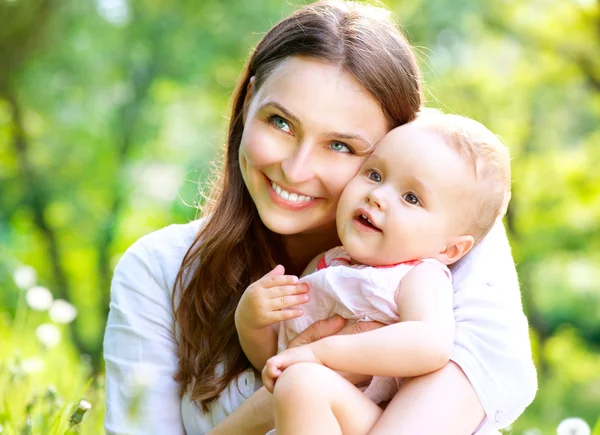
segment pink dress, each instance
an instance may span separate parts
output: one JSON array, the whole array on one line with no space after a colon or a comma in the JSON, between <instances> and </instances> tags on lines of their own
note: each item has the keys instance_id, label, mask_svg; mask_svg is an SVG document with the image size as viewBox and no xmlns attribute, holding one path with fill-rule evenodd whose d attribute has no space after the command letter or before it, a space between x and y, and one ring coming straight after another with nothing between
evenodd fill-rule
<instances>
[{"instance_id":1,"label":"pink dress","mask_svg":"<svg viewBox=\"0 0 600 435\"><path fill-rule=\"evenodd\" d=\"M286 349L289 342L308 327L318 320L325 319L337 314L351 321L376 321L386 324L400 322L396 301L396 293L403 277L416 266L424 262L436 264L444 270L451 281L451 273L445 265L434 259L421 259L388 266L376 267L361 265L351 265L351 258L343 247L336 247L326 252L319 261L316 271L301 278L300 282L307 282L310 287L310 301L302 306L304 313L301 317L283 322L279 325L278 338L278 352ZM374 377L370 384L366 387L365 394L376 403L389 400L394 396L400 385L401 379ZM449 291L453 290L449 285Z\"/></svg>"}]
</instances>

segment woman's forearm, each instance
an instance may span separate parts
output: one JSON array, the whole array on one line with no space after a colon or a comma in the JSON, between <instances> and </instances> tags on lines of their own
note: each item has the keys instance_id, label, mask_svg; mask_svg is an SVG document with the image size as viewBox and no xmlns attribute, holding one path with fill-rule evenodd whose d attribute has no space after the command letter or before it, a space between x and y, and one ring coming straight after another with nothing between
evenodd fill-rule
<instances>
[{"instance_id":1,"label":"woman's forearm","mask_svg":"<svg viewBox=\"0 0 600 435\"><path fill-rule=\"evenodd\" d=\"M210 431L208 435L229 435L233 434L246 435L264 435L270 430L274 428L272 396L263 386L247 399L231 414Z\"/></svg>"},{"instance_id":2,"label":"woman's forearm","mask_svg":"<svg viewBox=\"0 0 600 435\"><path fill-rule=\"evenodd\" d=\"M317 348L316 354L321 363L334 370L373 375L398 377L417 376L434 371L444 366L448 361L452 347L453 329L430 322L408 321L387 326L383 328L357 335L339 336L328 337L314 344Z\"/></svg>"}]
</instances>

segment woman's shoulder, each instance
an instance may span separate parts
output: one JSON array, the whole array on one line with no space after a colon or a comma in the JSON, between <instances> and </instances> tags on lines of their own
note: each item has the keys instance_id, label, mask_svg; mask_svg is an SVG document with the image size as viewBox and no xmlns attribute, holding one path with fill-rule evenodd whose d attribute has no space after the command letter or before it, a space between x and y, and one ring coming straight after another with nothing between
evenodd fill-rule
<instances>
[{"instance_id":1,"label":"woman's shoulder","mask_svg":"<svg viewBox=\"0 0 600 435\"><path fill-rule=\"evenodd\" d=\"M126 269L137 270L139 274L148 274L157 284L170 293L184 256L192 244L204 220L200 219L184 224L173 224L144 235L129 247L119 262L115 276L119 269Z\"/></svg>"},{"instance_id":2,"label":"woman's shoulder","mask_svg":"<svg viewBox=\"0 0 600 435\"><path fill-rule=\"evenodd\" d=\"M466 274L471 275L484 275L488 277L492 275L500 275L514 271L514 262L506 233L502 222L498 222L480 242L477 246L457 263L451 266L454 277L461 277Z\"/></svg>"},{"instance_id":3,"label":"woman's shoulder","mask_svg":"<svg viewBox=\"0 0 600 435\"><path fill-rule=\"evenodd\" d=\"M134 243L130 249L145 249L150 252L180 251L182 250L185 252L192 244L197 234L204 219L199 219L183 224L172 224L152 232L143 236Z\"/></svg>"}]
</instances>

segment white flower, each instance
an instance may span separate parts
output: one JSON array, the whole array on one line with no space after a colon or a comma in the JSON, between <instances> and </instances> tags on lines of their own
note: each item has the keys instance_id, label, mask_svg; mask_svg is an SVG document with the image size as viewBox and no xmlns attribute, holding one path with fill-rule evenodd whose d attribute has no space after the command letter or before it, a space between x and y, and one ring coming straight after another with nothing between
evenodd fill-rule
<instances>
[{"instance_id":1,"label":"white flower","mask_svg":"<svg viewBox=\"0 0 600 435\"><path fill-rule=\"evenodd\" d=\"M43 371L45 366L44 361L40 358L36 357L33 357L22 360L21 366L24 372L29 373L37 373Z\"/></svg>"},{"instance_id":2,"label":"white flower","mask_svg":"<svg viewBox=\"0 0 600 435\"><path fill-rule=\"evenodd\" d=\"M42 324L36 328L35 334L37 338L45 347L50 348L56 346L60 342L61 338L61 333L55 325L51 324Z\"/></svg>"},{"instance_id":3,"label":"white flower","mask_svg":"<svg viewBox=\"0 0 600 435\"><path fill-rule=\"evenodd\" d=\"M562 421L557 428L557 435L590 435L591 431L590 427L583 419L574 417L575 418L568 418Z\"/></svg>"},{"instance_id":4,"label":"white flower","mask_svg":"<svg viewBox=\"0 0 600 435\"><path fill-rule=\"evenodd\" d=\"M15 283L19 288L23 289L27 289L35 285L37 277L35 269L29 266L20 266L14 271L13 275L13 279Z\"/></svg>"},{"instance_id":5,"label":"white flower","mask_svg":"<svg viewBox=\"0 0 600 435\"><path fill-rule=\"evenodd\" d=\"M56 299L52 304L50 308L49 313L50 317L54 322L62 324L69 324L74 320L77 315L77 309L73 305L66 301L61 299Z\"/></svg>"},{"instance_id":6,"label":"white flower","mask_svg":"<svg viewBox=\"0 0 600 435\"><path fill-rule=\"evenodd\" d=\"M52 305L53 301L53 297L51 293L47 288L40 286L31 287L27 292L26 297L27 304L34 310L41 311L45 311L49 309Z\"/></svg>"},{"instance_id":7,"label":"white flower","mask_svg":"<svg viewBox=\"0 0 600 435\"><path fill-rule=\"evenodd\" d=\"M90 410L92 407L92 406L88 401L81 399L78 405L78 409L80 409L86 411Z\"/></svg>"}]
</instances>

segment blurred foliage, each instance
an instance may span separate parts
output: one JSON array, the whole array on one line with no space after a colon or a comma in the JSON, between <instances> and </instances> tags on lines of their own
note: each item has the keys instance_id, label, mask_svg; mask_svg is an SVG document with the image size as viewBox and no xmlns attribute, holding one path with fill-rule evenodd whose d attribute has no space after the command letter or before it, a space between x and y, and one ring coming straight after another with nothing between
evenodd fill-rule
<instances>
[{"instance_id":1,"label":"blurred foliage","mask_svg":"<svg viewBox=\"0 0 600 435\"><path fill-rule=\"evenodd\" d=\"M273 23L296 7L284 1L156 1L97 0L92 2L40 0L0 0L0 302L1 320L0 426L25 428L27 404L52 384L74 403L80 399L88 379L99 379L89 389L93 406L87 433L98 433L102 416L100 395L102 334L108 307L110 276L119 257L136 238L165 225L194 219L199 185L205 178L225 131L228 99L250 48ZM383 2L396 13L407 35L419 52L430 105L478 119L503 137L513 156L513 197L506 222L522 284L523 303L529 318L540 387L536 401L514 425L510 433L554 433L557 424L566 417L579 416L592 425L600 415L600 177L595 166L600 159L600 0L390 0ZM27 264L37 271L36 282L51 289L55 298L69 300L80 312L74 323L60 326L62 341L53 349L40 348L33 331L48 320L42 312L24 315L24 292L15 282L15 273ZM10 374L18 359L38 358L40 370L18 386ZM43 418L32 422L39 432ZM69 408L60 417L66 426Z\"/></svg>"}]
</instances>

